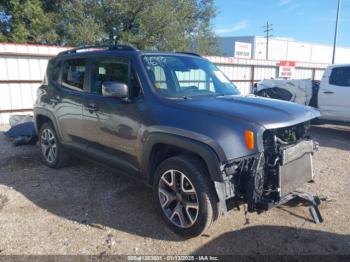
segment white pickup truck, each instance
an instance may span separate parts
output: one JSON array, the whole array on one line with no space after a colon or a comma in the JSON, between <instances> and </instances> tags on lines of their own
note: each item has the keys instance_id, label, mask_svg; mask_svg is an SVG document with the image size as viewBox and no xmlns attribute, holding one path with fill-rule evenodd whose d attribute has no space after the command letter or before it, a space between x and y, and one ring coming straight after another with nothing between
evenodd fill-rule
<instances>
[{"instance_id":1,"label":"white pickup truck","mask_svg":"<svg viewBox=\"0 0 350 262\"><path fill-rule=\"evenodd\" d=\"M325 71L321 81L305 80L264 80L260 82L255 86L254 91L256 95L273 98L290 101L315 107L322 113L320 119L333 121L350 122L350 64L345 64L343 65L330 65Z\"/></svg>"}]
</instances>

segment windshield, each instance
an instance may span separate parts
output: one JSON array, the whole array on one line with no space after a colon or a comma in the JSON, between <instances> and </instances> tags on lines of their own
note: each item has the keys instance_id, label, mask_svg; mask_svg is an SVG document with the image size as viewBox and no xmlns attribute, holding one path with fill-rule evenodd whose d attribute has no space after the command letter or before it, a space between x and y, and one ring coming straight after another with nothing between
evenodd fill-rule
<instances>
[{"instance_id":1,"label":"windshield","mask_svg":"<svg viewBox=\"0 0 350 262\"><path fill-rule=\"evenodd\" d=\"M162 55L144 55L142 59L149 77L154 87L158 92L167 97L175 97L173 98L211 95L215 96L230 95L235 95L240 93L237 89L217 67L208 61L199 58L186 56Z\"/></svg>"}]
</instances>

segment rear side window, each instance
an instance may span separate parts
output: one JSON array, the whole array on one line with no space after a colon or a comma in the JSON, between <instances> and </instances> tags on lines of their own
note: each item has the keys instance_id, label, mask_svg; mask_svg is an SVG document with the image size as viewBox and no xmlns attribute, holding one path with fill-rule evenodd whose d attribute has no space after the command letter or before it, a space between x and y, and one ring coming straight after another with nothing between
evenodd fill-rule
<instances>
[{"instance_id":1,"label":"rear side window","mask_svg":"<svg viewBox=\"0 0 350 262\"><path fill-rule=\"evenodd\" d=\"M61 62L56 62L52 70L51 79L53 81L57 82L59 79L60 72L61 66Z\"/></svg>"},{"instance_id":2,"label":"rear side window","mask_svg":"<svg viewBox=\"0 0 350 262\"><path fill-rule=\"evenodd\" d=\"M67 88L78 90L83 90L84 84L84 80L86 69L86 59L74 59L70 60L67 60L63 62L62 83L63 86Z\"/></svg>"},{"instance_id":3,"label":"rear side window","mask_svg":"<svg viewBox=\"0 0 350 262\"><path fill-rule=\"evenodd\" d=\"M331 85L344 86L350 87L350 67L335 67L337 68L333 68L329 81L329 82Z\"/></svg>"},{"instance_id":4,"label":"rear side window","mask_svg":"<svg viewBox=\"0 0 350 262\"><path fill-rule=\"evenodd\" d=\"M44 77L43 84L47 85L48 84L52 81L56 82L59 80L60 72L60 62L58 62L55 60L50 60L48 64L46 72Z\"/></svg>"},{"instance_id":5,"label":"rear side window","mask_svg":"<svg viewBox=\"0 0 350 262\"><path fill-rule=\"evenodd\" d=\"M140 90L140 86L135 74L133 70L131 70L131 75L129 79L129 62L127 58L120 58L113 57L109 58L100 58L95 60L92 67L91 93L102 94L102 85L104 82L115 81L124 83L129 85L129 97L137 97Z\"/></svg>"}]
</instances>

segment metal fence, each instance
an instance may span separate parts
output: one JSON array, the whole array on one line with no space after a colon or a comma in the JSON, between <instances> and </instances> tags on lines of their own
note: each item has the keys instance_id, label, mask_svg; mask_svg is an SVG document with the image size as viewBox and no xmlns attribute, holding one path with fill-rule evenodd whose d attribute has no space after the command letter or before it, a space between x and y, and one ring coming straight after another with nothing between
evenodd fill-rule
<instances>
[{"instance_id":1,"label":"metal fence","mask_svg":"<svg viewBox=\"0 0 350 262\"><path fill-rule=\"evenodd\" d=\"M33 104L36 98L36 90L42 81L48 60L59 52L65 50L66 47L49 46L41 45L20 44L0 43L0 124L7 124L9 116L13 114L24 114L31 113ZM278 76L279 61L252 60L250 59L238 59L231 57L207 56L206 58L210 60L214 63L227 75L230 80L234 82L242 94L249 94L254 83L264 79L277 78ZM305 63L300 62L296 64L295 79L311 79L320 80L327 65L323 64Z\"/></svg>"},{"instance_id":2,"label":"metal fence","mask_svg":"<svg viewBox=\"0 0 350 262\"><path fill-rule=\"evenodd\" d=\"M239 59L231 57L220 57L212 56L207 58L217 65L229 78L238 88L242 94L247 94L251 93L253 85L258 82L264 79L273 79L278 78L279 68L279 61L262 60L244 59ZM318 64L312 63L296 62L295 75L294 79L305 79L320 80L326 67L329 65L325 64Z\"/></svg>"}]
</instances>

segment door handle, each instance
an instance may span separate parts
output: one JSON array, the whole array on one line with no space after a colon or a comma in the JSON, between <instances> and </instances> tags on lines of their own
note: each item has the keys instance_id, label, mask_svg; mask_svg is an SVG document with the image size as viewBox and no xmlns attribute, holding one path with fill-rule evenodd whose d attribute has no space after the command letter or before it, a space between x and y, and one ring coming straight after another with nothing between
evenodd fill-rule
<instances>
[{"instance_id":1,"label":"door handle","mask_svg":"<svg viewBox=\"0 0 350 262\"><path fill-rule=\"evenodd\" d=\"M52 104L57 104L61 102L61 98L57 96L58 97L52 98L50 98L50 102L54 103Z\"/></svg>"},{"instance_id":2,"label":"door handle","mask_svg":"<svg viewBox=\"0 0 350 262\"><path fill-rule=\"evenodd\" d=\"M92 113L98 111L98 108L94 105L89 105L86 107L89 112Z\"/></svg>"},{"instance_id":3,"label":"door handle","mask_svg":"<svg viewBox=\"0 0 350 262\"><path fill-rule=\"evenodd\" d=\"M325 91L322 93L327 94L334 94L334 92L332 91Z\"/></svg>"}]
</instances>

